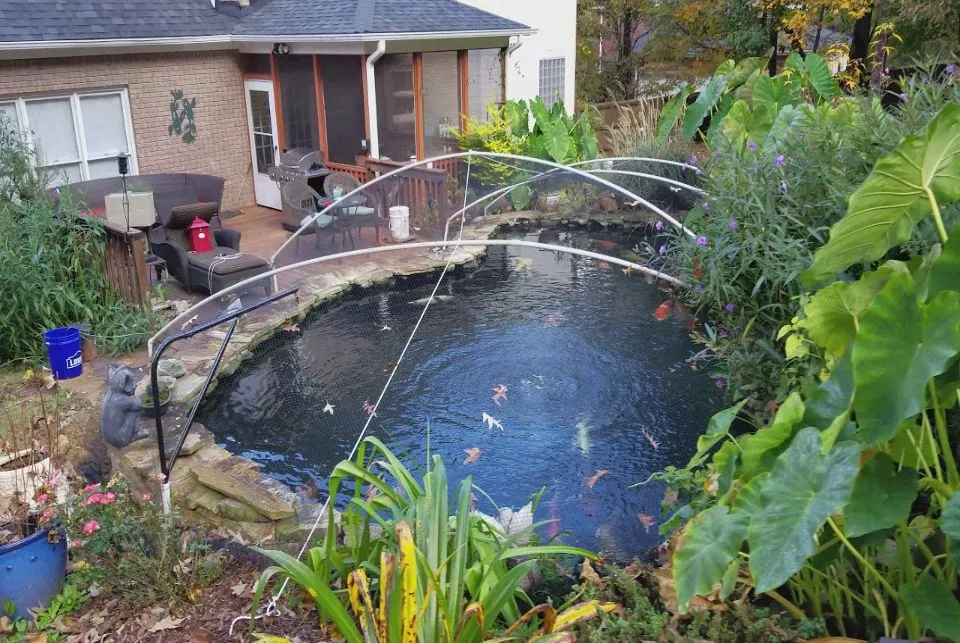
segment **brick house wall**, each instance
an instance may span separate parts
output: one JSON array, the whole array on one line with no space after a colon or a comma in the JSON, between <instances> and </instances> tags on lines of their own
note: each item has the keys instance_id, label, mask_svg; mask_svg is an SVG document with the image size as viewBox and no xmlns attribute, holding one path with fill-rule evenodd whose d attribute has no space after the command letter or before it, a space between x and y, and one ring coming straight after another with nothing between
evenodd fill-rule
<instances>
[{"instance_id":1,"label":"brick house wall","mask_svg":"<svg viewBox=\"0 0 960 643\"><path fill-rule=\"evenodd\" d=\"M187 172L217 175L226 179L223 203L225 209L252 205L254 201L243 78L238 53L230 51L143 54L0 61L0 98L124 88L128 90L139 173ZM195 121L198 136L193 144L185 144L176 135L168 136L170 92L174 89L182 89L188 98L196 98Z\"/></svg>"}]
</instances>

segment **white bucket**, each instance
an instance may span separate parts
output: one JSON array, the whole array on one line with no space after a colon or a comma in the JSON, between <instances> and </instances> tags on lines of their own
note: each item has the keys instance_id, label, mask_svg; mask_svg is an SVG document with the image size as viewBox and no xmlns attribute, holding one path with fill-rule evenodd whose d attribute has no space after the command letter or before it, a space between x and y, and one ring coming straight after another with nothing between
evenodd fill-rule
<instances>
[{"instance_id":1,"label":"white bucket","mask_svg":"<svg viewBox=\"0 0 960 643\"><path fill-rule=\"evenodd\" d=\"M410 238L409 214L409 207L405 206L395 206L389 208L389 228L391 239L395 241L405 241Z\"/></svg>"}]
</instances>

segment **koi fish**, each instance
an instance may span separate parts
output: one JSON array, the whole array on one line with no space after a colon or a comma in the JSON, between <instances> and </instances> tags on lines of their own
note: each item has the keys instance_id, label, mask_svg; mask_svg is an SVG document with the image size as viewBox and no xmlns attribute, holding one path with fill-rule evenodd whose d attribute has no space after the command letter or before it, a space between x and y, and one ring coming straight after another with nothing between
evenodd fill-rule
<instances>
[{"instance_id":1,"label":"koi fish","mask_svg":"<svg viewBox=\"0 0 960 643\"><path fill-rule=\"evenodd\" d=\"M466 449L463 451L467 454L467 458L462 462L465 464L471 464L477 461L481 453L481 449L475 447L473 448Z\"/></svg>"},{"instance_id":2,"label":"koi fish","mask_svg":"<svg viewBox=\"0 0 960 643\"><path fill-rule=\"evenodd\" d=\"M605 261L599 260L595 264L598 269L603 270L609 270L610 268L610 264Z\"/></svg>"},{"instance_id":3,"label":"koi fish","mask_svg":"<svg viewBox=\"0 0 960 643\"><path fill-rule=\"evenodd\" d=\"M436 302L446 302L450 301L454 299L454 297L450 295L435 295L432 299ZM409 302L409 304L414 305L425 306L431 301L431 297L425 297L420 299Z\"/></svg>"},{"instance_id":4,"label":"koi fish","mask_svg":"<svg viewBox=\"0 0 960 643\"><path fill-rule=\"evenodd\" d=\"M595 473L590 475L585 478L585 483L588 487L592 489L598 480L604 476L609 475L610 471L605 469L598 469Z\"/></svg>"},{"instance_id":5,"label":"koi fish","mask_svg":"<svg viewBox=\"0 0 960 643\"><path fill-rule=\"evenodd\" d=\"M546 318L546 322L545 323L546 327L553 327L556 321L556 316L552 314Z\"/></svg>"},{"instance_id":6,"label":"koi fish","mask_svg":"<svg viewBox=\"0 0 960 643\"><path fill-rule=\"evenodd\" d=\"M618 243L612 240L605 239L591 238L590 243L600 248L609 249L616 249L620 247Z\"/></svg>"},{"instance_id":7,"label":"koi fish","mask_svg":"<svg viewBox=\"0 0 960 643\"><path fill-rule=\"evenodd\" d=\"M659 442L655 440L653 436L644 428L642 431L644 436L651 445L655 451L659 446Z\"/></svg>"},{"instance_id":8,"label":"koi fish","mask_svg":"<svg viewBox=\"0 0 960 643\"><path fill-rule=\"evenodd\" d=\"M655 522L655 518L654 517L641 512L637 512L637 517L648 533Z\"/></svg>"},{"instance_id":9,"label":"koi fish","mask_svg":"<svg viewBox=\"0 0 960 643\"><path fill-rule=\"evenodd\" d=\"M507 393L508 389L506 385L502 384L498 384L496 388L493 389L494 394L492 398L496 405L500 407L500 400L507 400Z\"/></svg>"},{"instance_id":10,"label":"koi fish","mask_svg":"<svg viewBox=\"0 0 960 643\"><path fill-rule=\"evenodd\" d=\"M669 317L672 311L672 307L673 303L672 300L666 300L658 306L655 310L653 314L657 321L662 321Z\"/></svg>"}]
</instances>

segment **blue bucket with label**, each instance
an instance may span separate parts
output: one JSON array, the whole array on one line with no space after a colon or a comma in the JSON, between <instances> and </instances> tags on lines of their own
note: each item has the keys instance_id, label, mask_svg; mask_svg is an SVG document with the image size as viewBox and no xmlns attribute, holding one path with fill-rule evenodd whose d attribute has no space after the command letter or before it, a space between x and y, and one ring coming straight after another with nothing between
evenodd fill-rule
<instances>
[{"instance_id":1,"label":"blue bucket with label","mask_svg":"<svg viewBox=\"0 0 960 643\"><path fill-rule=\"evenodd\" d=\"M77 377L82 374L81 336L79 329L72 327L51 329L44 332L43 337L48 356L51 369L55 378L59 380L63 380Z\"/></svg>"}]
</instances>

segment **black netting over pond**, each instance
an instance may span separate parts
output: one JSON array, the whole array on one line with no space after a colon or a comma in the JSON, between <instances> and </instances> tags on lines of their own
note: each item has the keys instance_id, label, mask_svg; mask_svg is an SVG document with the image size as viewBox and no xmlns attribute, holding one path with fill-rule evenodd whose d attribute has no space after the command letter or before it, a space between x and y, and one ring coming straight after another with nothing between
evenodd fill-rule
<instances>
[{"instance_id":1,"label":"black netting over pond","mask_svg":"<svg viewBox=\"0 0 960 643\"><path fill-rule=\"evenodd\" d=\"M469 475L498 505L518 508L545 486L536 518L557 520L542 531L620 559L656 545L663 487L654 483L637 489L627 488L667 465L683 465L694 451L696 439L723 399L711 380L688 366L691 319L672 315L661 321L654 313L669 295L639 274L602 260L523 247L491 247L480 266L448 271L371 423L369 434L378 436L413 468L424 466L428 451L442 455L453 479ZM419 318L439 274L397 280L392 288L375 287L325 305L263 344L205 400L199 418L226 448L260 463L265 472L310 494L316 484L324 492L326 476L350 451L367 420L365 405L375 403ZM620 257L637 239L552 228L511 237L590 250ZM489 502L479 493L478 510L496 514Z\"/></svg>"}]
</instances>

